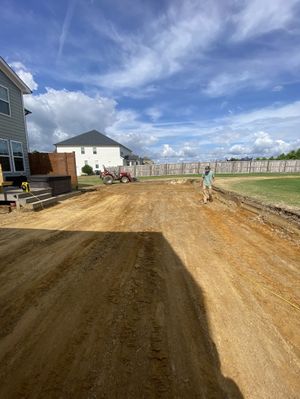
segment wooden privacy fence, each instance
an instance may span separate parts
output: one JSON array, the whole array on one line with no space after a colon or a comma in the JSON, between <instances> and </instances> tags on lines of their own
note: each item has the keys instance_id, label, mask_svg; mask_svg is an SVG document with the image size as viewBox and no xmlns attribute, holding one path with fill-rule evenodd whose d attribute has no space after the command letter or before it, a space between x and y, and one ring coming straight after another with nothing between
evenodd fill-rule
<instances>
[{"instance_id":1,"label":"wooden privacy fence","mask_svg":"<svg viewBox=\"0 0 300 399\"><path fill-rule=\"evenodd\" d=\"M121 169L130 172L134 177L151 176L156 176L194 174L199 174L203 172L205 166L209 165L214 172L219 174L226 173L246 174L249 173L293 173L300 172L300 160L251 160L249 161L227 161L205 162L188 163L166 164L140 165L120 167Z\"/></svg>"},{"instance_id":2,"label":"wooden privacy fence","mask_svg":"<svg viewBox=\"0 0 300 399\"><path fill-rule=\"evenodd\" d=\"M73 152L71 153L29 153L29 159L31 175L67 175L71 176L71 183L73 188L78 188L78 181L77 177L76 168L75 153Z\"/></svg>"}]
</instances>

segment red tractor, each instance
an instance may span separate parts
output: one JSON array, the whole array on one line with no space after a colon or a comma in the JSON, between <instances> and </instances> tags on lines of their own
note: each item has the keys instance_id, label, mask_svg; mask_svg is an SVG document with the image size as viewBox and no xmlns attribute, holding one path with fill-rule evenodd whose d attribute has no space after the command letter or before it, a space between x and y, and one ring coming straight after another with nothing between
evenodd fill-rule
<instances>
[{"instance_id":1,"label":"red tractor","mask_svg":"<svg viewBox=\"0 0 300 399\"><path fill-rule=\"evenodd\" d=\"M113 171L109 170L106 169L104 165L103 166L103 172L100 172L100 178L102 179L104 184L110 185L111 184L115 181L119 181L122 183L126 183L136 181L136 179L131 176L129 172L120 171L117 173Z\"/></svg>"}]
</instances>

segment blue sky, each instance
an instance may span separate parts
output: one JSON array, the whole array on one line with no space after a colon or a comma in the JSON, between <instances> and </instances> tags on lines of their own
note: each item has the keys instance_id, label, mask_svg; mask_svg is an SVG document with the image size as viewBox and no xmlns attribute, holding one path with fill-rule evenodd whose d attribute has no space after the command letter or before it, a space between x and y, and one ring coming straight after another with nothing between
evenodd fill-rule
<instances>
[{"instance_id":1,"label":"blue sky","mask_svg":"<svg viewBox=\"0 0 300 399\"><path fill-rule=\"evenodd\" d=\"M80 0L40 1L0 0L1 6L0 20L2 31L0 41L1 55L33 90L33 94L25 97L25 104L33 112L27 119L31 149L53 150L53 144L66 138L93 129L98 129L141 155L147 155L159 162L195 161L240 156L267 156L285 152L300 146L300 0L180 0L134 0Z\"/></svg>"}]
</instances>

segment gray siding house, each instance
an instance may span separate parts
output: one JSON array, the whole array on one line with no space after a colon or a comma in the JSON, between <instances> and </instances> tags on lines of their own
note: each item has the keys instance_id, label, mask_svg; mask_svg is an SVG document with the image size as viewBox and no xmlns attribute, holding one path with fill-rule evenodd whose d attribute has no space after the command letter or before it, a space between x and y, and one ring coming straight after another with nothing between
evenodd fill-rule
<instances>
[{"instance_id":1,"label":"gray siding house","mask_svg":"<svg viewBox=\"0 0 300 399\"><path fill-rule=\"evenodd\" d=\"M0 161L2 168L3 174L6 180L19 181L30 175L28 155L28 145L25 112L23 101L23 95L32 93L29 88L0 56Z\"/></svg>"}]
</instances>

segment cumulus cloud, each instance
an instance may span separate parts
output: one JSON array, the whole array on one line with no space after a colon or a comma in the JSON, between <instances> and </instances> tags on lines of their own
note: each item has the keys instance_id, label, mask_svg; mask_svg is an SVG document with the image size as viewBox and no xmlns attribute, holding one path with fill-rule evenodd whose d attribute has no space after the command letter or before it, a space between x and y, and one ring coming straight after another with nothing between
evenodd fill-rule
<instances>
[{"instance_id":1,"label":"cumulus cloud","mask_svg":"<svg viewBox=\"0 0 300 399\"><path fill-rule=\"evenodd\" d=\"M291 148L292 147L292 143L288 143L283 140L276 140L272 139L270 135L266 132L259 132L254 135L255 138L252 150L255 153L273 155L271 154L276 154L284 152L288 152Z\"/></svg>"},{"instance_id":2,"label":"cumulus cloud","mask_svg":"<svg viewBox=\"0 0 300 399\"><path fill-rule=\"evenodd\" d=\"M46 93L24 97L25 104L33 113L27 117L27 122L29 138L29 142L31 149L46 150L53 150L53 144L72 136L94 129L104 132L108 126L112 125L116 118L116 103L113 99L104 98L99 96L91 97L79 91L74 91L47 89Z\"/></svg>"},{"instance_id":3,"label":"cumulus cloud","mask_svg":"<svg viewBox=\"0 0 300 399\"><path fill-rule=\"evenodd\" d=\"M237 156L249 155L252 156L271 156L280 154L288 152L296 146L298 141L292 142L287 142L283 140L275 140L271 137L269 133L261 131L254 134L254 142L246 144L236 144L230 147L228 153Z\"/></svg>"},{"instance_id":4,"label":"cumulus cloud","mask_svg":"<svg viewBox=\"0 0 300 399\"><path fill-rule=\"evenodd\" d=\"M20 62L11 62L10 65L16 73L27 86L33 91L37 90L38 89L38 85L35 81L33 75L28 69L25 65Z\"/></svg>"},{"instance_id":5,"label":"cumulus cloud","mask_svg":"<svg viewBox=\"0 0 300 399\"><path fill-rule=\"evenodd\" d=\"M229 148L229 154L240 155L248 154L250 152L250 148L240 144L235 144Z\"/></svg>"},{"instance_id":6,"label":"cumulus cloud","mask_svg":"<svg viewBox=\"0 0 300 399\"><path fill-rule=\"evenodd\" d=\"M25 96L25 104L33 113L27 117L30 146L33 149L53 151L53 144L70 137L92 129L96 129L108 135L140 155L150 156L154 159L175 162L180 160L204 160L222 158L228 154L237 155L275 155L282 152L286 152L300 144L297 140L300 126L300 102L277 106L268 107L225 117L218 120L213 120L173 123L143 122L142 115L131 109L118 111L116 102L112 99L99 96L89 96L79 91L75 91L47 89L46 93L37 95Z\"/></svg>"},{"instance_id":7,"label":"cumulus cloud","mask_svg":"<svg viewBox=\"0 0 300 399\"><path fill-rule=\"evenodd\" d=\"M162 157L167 158L178 157L178 155L174 149L168 144L164 144L163 147L162 153Z\"/></svg>"},{"instance_id":8,"label":"cumulus cloud","mask_svg":"<svg viewBox=\"0 0 300 399\"><path fill-rule=\"evenodd\" d=\"M187 143L182 144L184 145L177 144L177 149L173 148L170 144L163 144L162 148L157 151L156 157L165 159L169 159L174 162L174 159L181 160L181 161L186 160L190 160L195 157L199 156L199 147L194 147Z\"/></svg>"}]
</instances>

